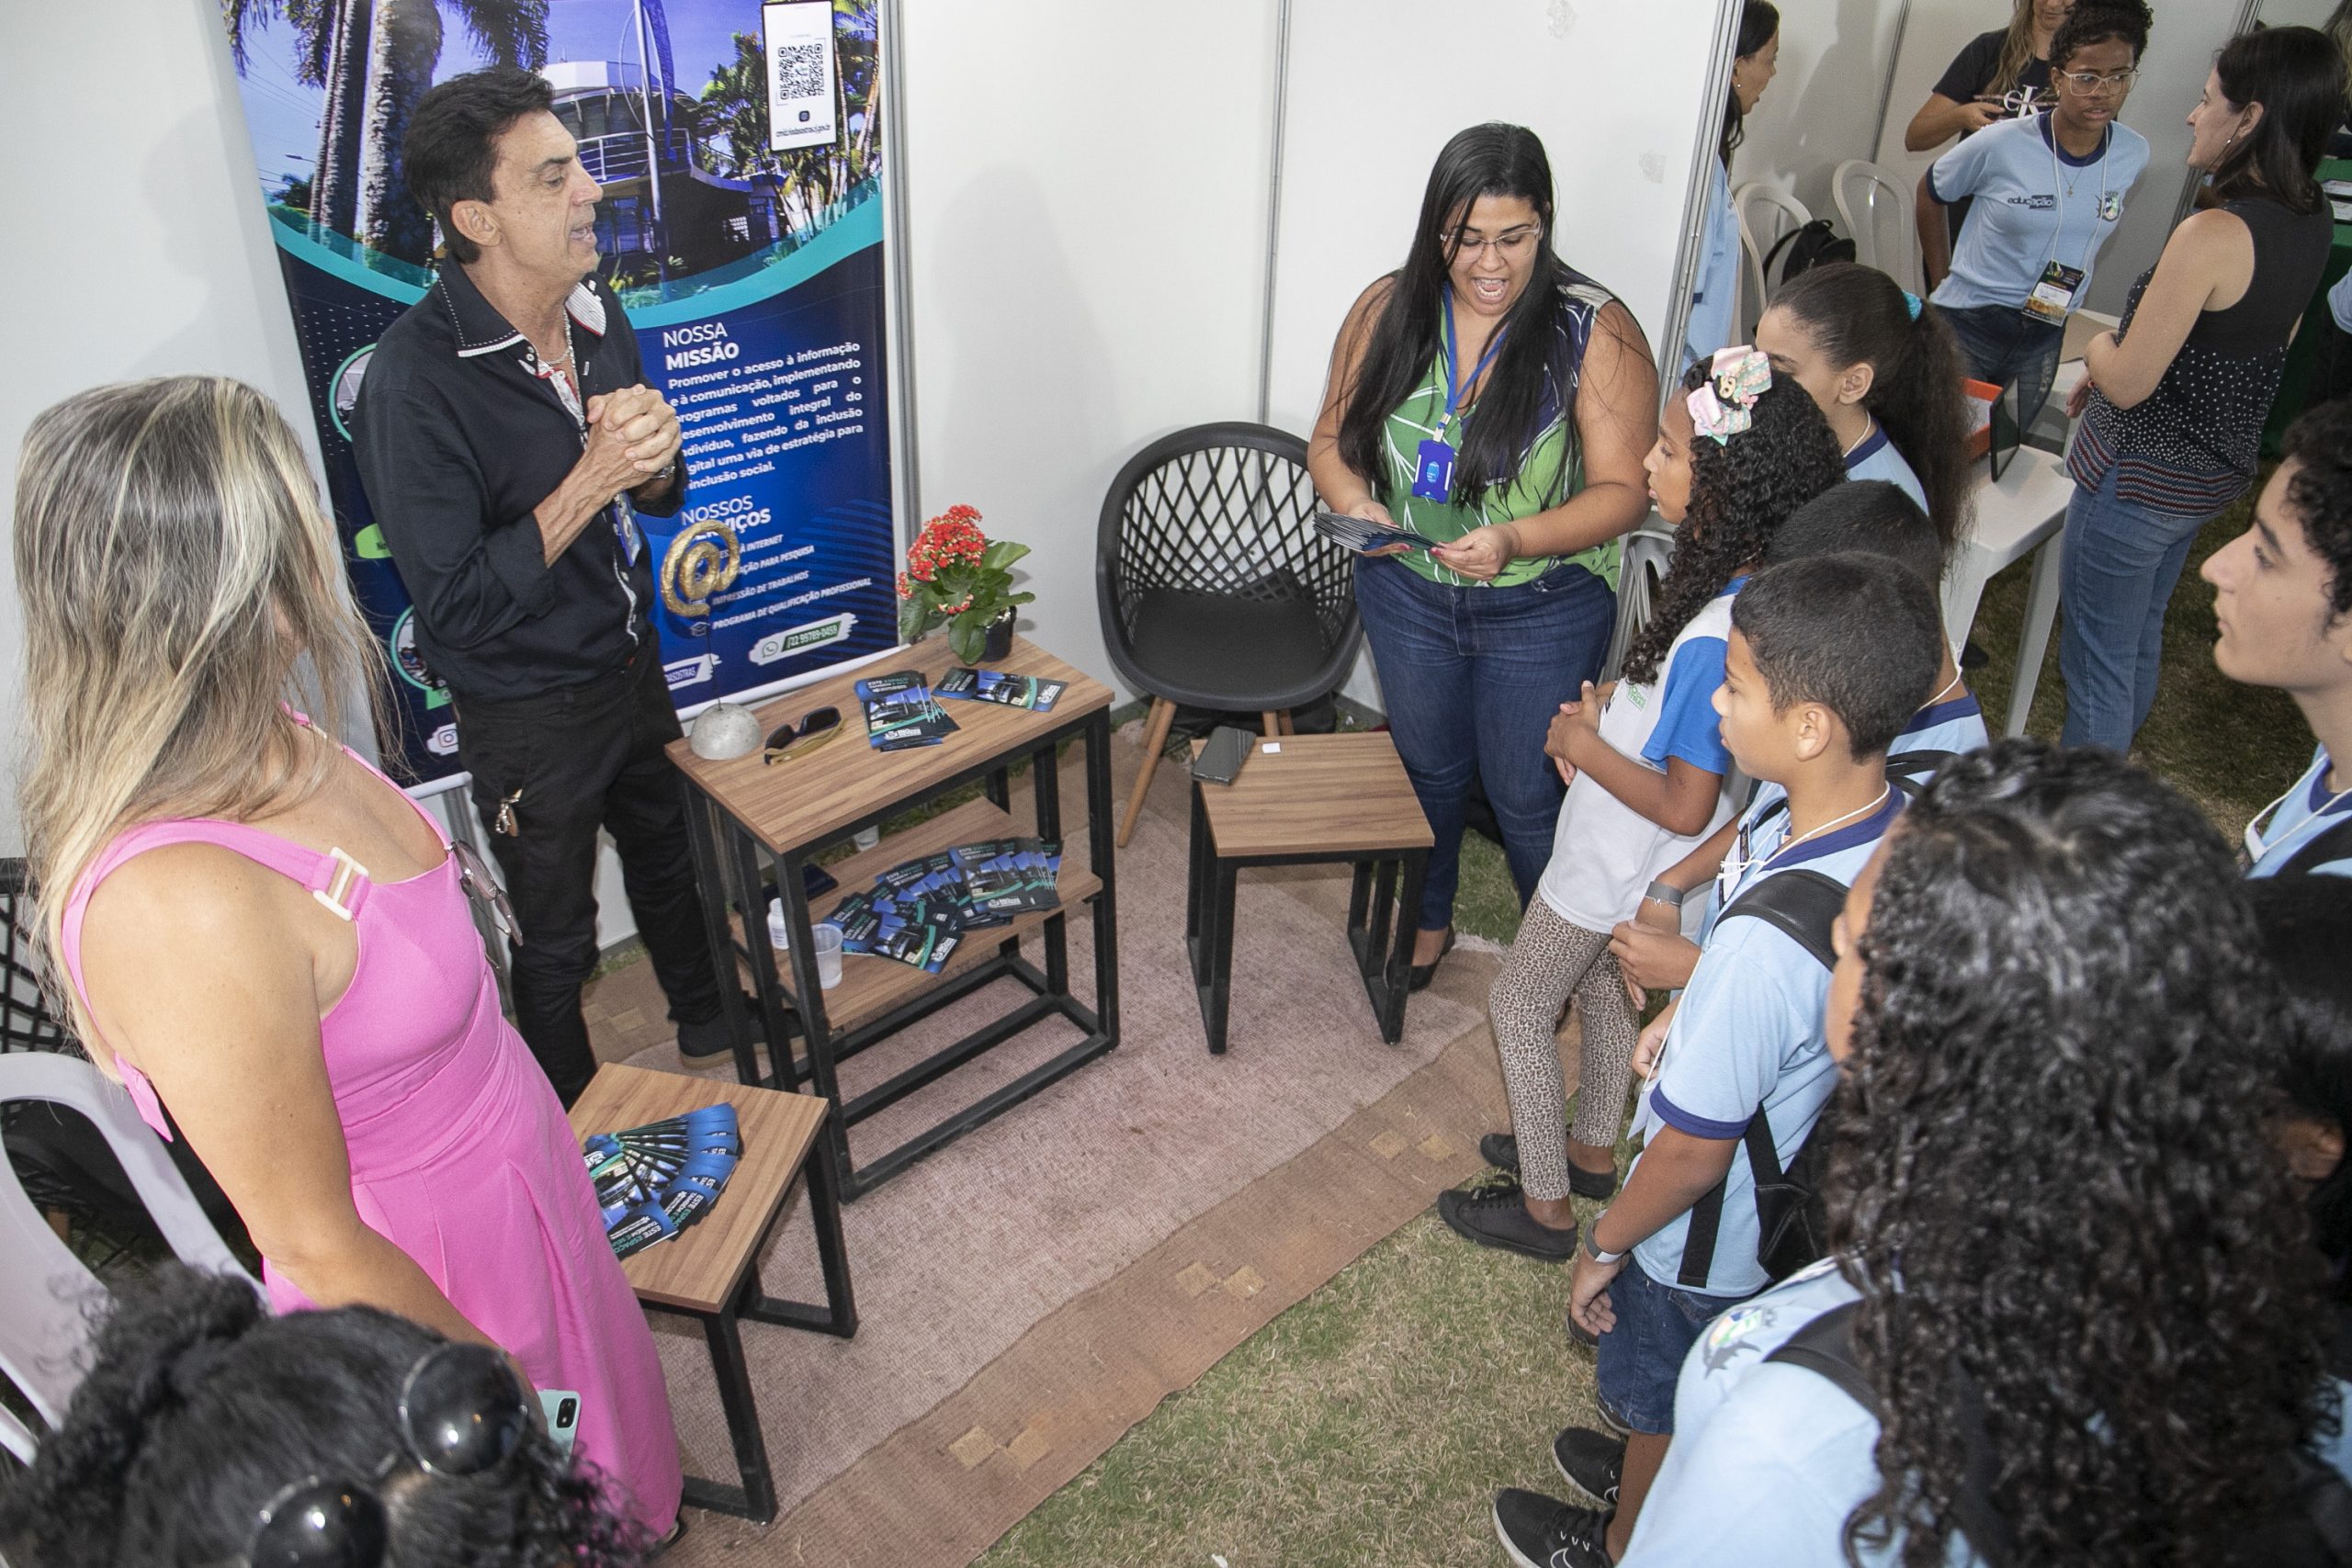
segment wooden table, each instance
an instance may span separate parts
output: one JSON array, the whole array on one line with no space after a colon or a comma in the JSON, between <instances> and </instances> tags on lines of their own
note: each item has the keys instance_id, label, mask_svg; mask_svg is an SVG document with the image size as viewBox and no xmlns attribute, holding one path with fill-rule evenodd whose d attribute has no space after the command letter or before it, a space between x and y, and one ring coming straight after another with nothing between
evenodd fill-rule
<instances>
[{"instance_id":1,"label":"wooden table","mask_svg":"<svg viewBox=\"0 0 2352 1568\"><path fill-rule=\"evenodd\" d=\"M606 1063L568 1113L574 1136L622 1131L724 1100L736 1108L742 1156L718 1201L698 1224L621 1261L641 1304L696 1318L703 1325L741 1479L737 1487L687 1476L683 1501L695 1506L767 1523L776 1512L776 1495L739 1331L742 1318L852 1337L856 1317L841 1228L837 1172L830 1145L818 1135L830 1120L831 1104L815 1096L720 1082ZM829 1301L823 1307L769 1297L761 1285L755 1261L796 1176L804 1175Z\"/></svg>"},{"instance_id":2,"label":"wooden table","mask_svg":"<svg viewBox=\"0 0 2352 1568\"><path fill-rule=\"evenodd\" d=\"M1186 937L1210 1052L1226 1051L1237 872L1243 866L1350 862L1353 868L1347 935L1385 1043L1400 1040L1412 947L1432 835L1390 737L1383 732L1261 739L1232 784L1193 783Z\"/></svg>"},{"instance_id":3,"label":"wooden table","mask_svg":"<svg viewBox=\"0 0 2352 1568\"><path fill-rule=\"evenodd\" d=\"M804 1082L842 1110L826 1127L849 1200L1113 1048L1117 1041L1117 972L1108 688L1020 637L995 668L1068 682L1054 708L1044 715L981 702L943 703L960 728L940 745L882 753L866 745L854 679L898 670L919 669L933 682L956 662L944 637L932 637L895 657L796 691L755 709L763 733L823 705L840 709L844 734L815 750L769 766L759 753L718 762L695 756L682 739L668 750L689 785L691 830L712 949L721 975L734 972L735 952L726 911L737 911L773 1069L763 1075L736 987L720 987L741 1079L795 1089ZM1056 749L1071 737L1085 740L1088 867L1066 857L1058 886L1063 906L972 934L938 976L876 955L844 954L841 985L828 992L819 987L810 931L848 891L870 889L874 874L956 843L1031 833L1045 840L1063 840ZM1070 1021L1085 1037L1047 1062L971 1102L862 1168L852 1166L845 1130L1047 1018ZM1031 996L994 1021L843 1103L838 1086L839 1063L965 996L1006 977L1019 982ZM804 891L804 867L826 846L977 779L985 794L828 868L841 887L812 901ZM1091 906L1096 998L1091 1009L1070 993L1065 928L1069 909ZM771 858L789 931L791 983L780 977L766 931L761 854ZM1011 817L1009 768L1025 756L1034 782L1035 827ZM796 1010L807 1054L794 1055L786 1001ZM1023 954L1023 942L1035 936L1042 949L1043 970Z\"/></svg>"}]
</instances>

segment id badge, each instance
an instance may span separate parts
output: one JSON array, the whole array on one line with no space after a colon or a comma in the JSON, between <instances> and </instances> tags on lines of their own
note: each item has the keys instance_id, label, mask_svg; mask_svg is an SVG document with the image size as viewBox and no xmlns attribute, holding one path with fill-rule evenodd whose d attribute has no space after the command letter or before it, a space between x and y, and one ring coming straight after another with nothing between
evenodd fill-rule
<instances>
[{"instance_id":1,"label":"id badge","mask_svg":"<svg viewBox=\"0 0 2352 1568\"><path fill-rule=\"evenodd\" d=\"M1440 502L1449 502L1451 498L1451 478L1456 454L1449 445L1441 440L1424 439L1419 445L1417 474L1411 492L1415 498Z\"/></svg>"},{"instance_id":2,"label":"id badge","mask_svg":"<svg viewBox=\"0 0 2352 1568\"><path fill-rule=\"evenodd\" d=\"M2086 276L2082 269L2064 265L2053 260L2047 265L2021 309L2030 317L2049 324L2063 326L2073 309Z\"/></svg>"},{"instance_id":3,"label":"id badge","mask_svg":"<svg viewBox=\"0 0 2352 1568\"><path fill-rule=\"evenodd\" d=\"M641 536L635 524L633 508L626 494L616 496L612 511L613 523L625 564L634 567L641 547Z\"/></svg>"}]
</instances>

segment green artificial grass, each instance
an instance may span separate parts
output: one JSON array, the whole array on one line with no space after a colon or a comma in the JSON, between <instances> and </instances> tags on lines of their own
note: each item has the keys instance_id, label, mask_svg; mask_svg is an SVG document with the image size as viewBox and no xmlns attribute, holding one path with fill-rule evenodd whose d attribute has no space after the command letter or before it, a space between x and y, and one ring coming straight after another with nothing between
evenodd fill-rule
<instances>
[{"instance_id":1,"label":"green artificial grass","mask_svg":"<svg viewBox=\"0 0 2352 1568\"><path fill-rule=\"evenodd\" d=\"M1592 1359L1564 1337L1567 1270L1470 1246L1426 1213L1373 1249L1159 1408L978 1560L987 1568L1077 1568L1144 1563L1310 1568L1369 1563L1495 1565L1504 1561L1488 1522L1492 1492L1514 1484L1563 1495L1547 1448L1560 1426L1591 1421ZM2251 499L2207 527L2167 613L2164 687L2133 755L2190 795L2230 839L2308 763L2312 742L2287 698L2231 684L2211 667L2211 591L2195 576L2199 562L2245 527ZM1996 729L2005 718L2030 563L2020 563L1988 584L1973 633L1991 661L1968 676ZM1518 929L1518 908L1498 848L1475 834L1465 836L1456 919L1461 931L1508 943ZM2064 719L2064 695L2053 637L2028 731L2054 740Z\"/></svg>"}]
</instances>

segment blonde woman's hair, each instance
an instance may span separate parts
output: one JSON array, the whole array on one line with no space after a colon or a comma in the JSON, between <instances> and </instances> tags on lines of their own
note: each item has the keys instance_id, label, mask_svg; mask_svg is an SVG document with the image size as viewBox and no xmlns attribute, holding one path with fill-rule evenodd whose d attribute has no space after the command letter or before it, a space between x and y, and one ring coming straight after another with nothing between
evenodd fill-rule
<instances>
[{"instance_id":1,"label":"blonde woman's hair","mask_svg":"<svg viewBox=\"0 0 2352 1568\"><path fill-rule=\"evenodd\" d=\"M346 584L335 527L321 507L300 446L278 410L254 389L227 378L181 377L94 388L43 412L30 425L17 468L14 520L15 572L25 615L26 703L30 744L19 793L28 860L42 914L38 940L51 995L85 1043L96 1040L86 1010L62 966L62 917L74 886L113 838L143 821L198 817L251 820L297 802L322 784L333 762L329 748L304 744L286 709L297 655L308 653L318 679L312 701L323 736L340 735L350 694L364 691L372 705L385 660ZM92 1050L92 1060L112 1076L111 1052Z\"/></svg>"},{"instance_id":2,"label":"blonde woman's hair","mask_svg":"<svg viewBox=\"0 0 2352 1568\"><path fill-rule=\"evenodd\" d=\"M2007 29L1993 76L1984 90L1989 96L2003 96L2016 88L2028 63L2033 59L2032 41L2035 0L2016 0L2012 18Z\"/></svg>"}]
</instances>

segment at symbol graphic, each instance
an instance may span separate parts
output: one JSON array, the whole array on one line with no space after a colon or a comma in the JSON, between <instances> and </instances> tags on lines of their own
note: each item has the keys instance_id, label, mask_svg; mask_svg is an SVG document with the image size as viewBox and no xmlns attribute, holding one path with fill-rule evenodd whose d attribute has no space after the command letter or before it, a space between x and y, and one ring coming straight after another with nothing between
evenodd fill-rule
<instances>
[{"instance_id":1,"label":"at symbol graphic","mask_svg":"<svg viewBox=\"0 0 2352 1568\"><path fill-rule=\"evenodd\" d=\"M724 522L703 521L680 533L670 545L663 560L660 588L665 606L675 615L692 619L708 615L710 597L732 585L741 569L741 547L733 529Z\"/></svg>"}]
</instances>

